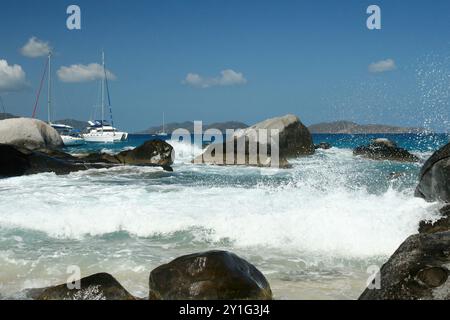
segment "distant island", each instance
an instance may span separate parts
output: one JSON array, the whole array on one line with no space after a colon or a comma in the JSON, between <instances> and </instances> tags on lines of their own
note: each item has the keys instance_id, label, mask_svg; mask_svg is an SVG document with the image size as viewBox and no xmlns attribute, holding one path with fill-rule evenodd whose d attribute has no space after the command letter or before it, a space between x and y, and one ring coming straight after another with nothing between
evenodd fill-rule
<instances>
[{"instance_id":1,"label":"distant island","mask_svg":"<svg viewBox=\"0 0 450 320\"><path fill-rule=\"evenodd\" d=\"M9 113L0 113L0 120L8 119L12 118L16 118L18 117L14 115Z\"/></svg>"},{"instance_id":2,"label":"distant island","mask_svg":"<svg viewBox=\"0 0 450 320\"><path fill-rule=\"evenodd\" d=\"M376 124L371 124L363 125L348 121L336 121L334 122L330 122L315 124L308 127L311 133L346 134L391 134L414 133L419 133L426 132L426 130L422 128L393 126Z\"/></svg>"},{"instance_id":3,"label":"distant island","mask_svg":"<svg viewBox=\"0 0 450 320\"><path fill-rule=\"evenodd\" d=\"M364 125L349 121L336 121L332 122L325 122L312 125L308 127L311 133L316 134L389 134L416 133L428 132L425 128L410 127L405 127L376 124L370 124ZM250 125L236 121L228 121L224 122L219 122L203 125L203 131L212 128L218 129L223 132L227 129L233 129L233 130L246 128ZM192 133L194 130L194 121L186 121L184 122L175 122L166 124L164 129L166 133L170 133L179 128L186 129ZM63 119L54 121L56 123L68 125L76 129L81 131L88 127L88 123L85 121L70 119ZM136 132L134 134L156 134L163 131L163 126L154 126L142 131ZM0 120L11 118L16 118L19 117L9 113L0 113Z\"/></svg>"},{"instance_id":4,"label":"distant island","mask_svg":"<svg viewBox=\"0 0 450 320\"><path fill-rule=\"evenodd\" d=\"M234 121L228 121L226 122L218 122L210 124L203 125L203 130L214 128L219 130L225 133L225 129L233 129L233 130L246 128L249 126L245 123ZM167 133L171 133L173 131L177 129L186 129L190 132L194 132L194 121L186 121L184 122L178 122L170 123L166 124L164 129ZM155 134L159 133L163 131L163 126L154 126L156 127L151 127L143 131L136 133L139 134Z\"/></svg>"}]
</instances>

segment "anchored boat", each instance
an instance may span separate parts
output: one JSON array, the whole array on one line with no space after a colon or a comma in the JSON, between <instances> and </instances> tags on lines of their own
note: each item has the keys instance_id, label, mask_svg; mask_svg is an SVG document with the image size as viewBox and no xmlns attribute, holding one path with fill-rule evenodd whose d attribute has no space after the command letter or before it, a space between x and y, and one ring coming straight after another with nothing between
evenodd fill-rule
<instances>
[{"instance_id":1,"label":"anchored boat","mask_svg":"<svg viewBox=\"0 0 450 320\"><path fill-rule=\"evenodd\" d=\"M82 136L86 142L108 143L112 143L127 140L128 136L128 133L117 130L113 125L112 109L111 106L108 82L105 65L105 55L102 51L102 73L103 77L101 81L101 120L94 120L88 121L89 127L86 128L86 132L82 134ZM110 115L110 124L105 119L105 93L107 94L109 111Z\"/></svg>"}]
</instances>

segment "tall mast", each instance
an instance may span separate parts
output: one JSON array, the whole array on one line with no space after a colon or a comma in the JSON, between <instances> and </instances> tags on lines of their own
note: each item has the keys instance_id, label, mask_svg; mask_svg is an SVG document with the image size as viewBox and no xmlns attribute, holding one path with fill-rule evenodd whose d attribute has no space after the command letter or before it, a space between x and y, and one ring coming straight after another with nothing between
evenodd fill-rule
<instances>
[{"instance_id":1,"label":"tall mast","mask_svg":"<svg viewBox=\"0 0 450 320\"><path fill-rule=\"evenodd\" d=\"M48 123L51 124L51 58L52 54L53 53L49 52L48 57Z\"/></svg>"},{"instance_id":2,"label":"tall mast","mask_svg":"<svg viewBox=\"0 0 450 320\"><path fill-rule=\"evenodd\" d=\"M163 111L163 133L165 133L165 114Z\"/></svg>"},{"instance_id":3,"label":"tall mast","mask_svg":"<svg viewBox=\"0 0 450 320\"><path fill-rule=\"evenodd\" d=\"M105 55L103 49L102 52L102 70L103 70L102 74L101 93L101 97L102 119L101 117L102 125L102 130L103 132L104 114L104 95L105 87L104 89L106 79L105 76Z\"/></svg>"}]
</instances>

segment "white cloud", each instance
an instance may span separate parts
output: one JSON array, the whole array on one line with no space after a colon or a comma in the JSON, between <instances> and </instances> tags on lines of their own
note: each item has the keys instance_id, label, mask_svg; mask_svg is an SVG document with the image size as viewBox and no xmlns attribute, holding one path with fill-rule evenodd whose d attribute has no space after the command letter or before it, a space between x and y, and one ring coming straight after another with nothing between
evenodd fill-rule
<instances>
[{"instance_id":1,"label":"white cloud","mask_svg":"<svg viewBox=\"0 0 450 320\"><path fill-rule=\"evenodd\" d=\"M70 67L63 66L56 72L60 80L64 82L69 82L73 83L78 82L85 82L97 80L103 78L103 69L101 65L97 63L93 63L86 65L79 64L68 66ZM116 76L110 71L106 70L108 80L115 80Z\"/></svg>"},{"instance_id":2,"label":"white cloud","mask_svg":"<svg viewBox=\"0 0 450 320\"><path fill-rule=\"evenodd\" d=\"M34 58L45 56L52 50L48 42L42 41L35 37L31 37L25 45L20 50L22 54L23 55L27 57Z\"/></svg>"},{"instance_id":3,"label":"white cloud","mask_svg":"<svg viewBox=\"0 0 450 320\"><path fill-rule=\"evenodd\" d=\"M184 80L183 83L189 85L193 87L202 88L207 88L215 86L223 86L242 85L247 83L247 81L242 73L236 72L230 69L220 71L220 76L216 77L204 77L194 73L189 73Z\"/></svg>"},{"instance_id":4,"label":"white cloud","mask_svg":"<svg viewBox=\"0 0 450 320\"><path fill-rule=\"evenodd\" d=\"M19 91L27 87L26 79L26 75L21 66L19 65L9 65L6 60L0 59L0 92L4 92Z\"/></svg>"},{"instance_id":5,"label":"white cloud","mask_svg":"<svg viewBox=\"0 0 450 320\"><path fill-rule=\"evenodd\" d=\"M395 69L396 69L395 61L392 59L385 59L387 60L382 60L377 62L371 63L368 68L370 72L375 73L380 73L394 70Z\"/></svg>"}]
</instances>

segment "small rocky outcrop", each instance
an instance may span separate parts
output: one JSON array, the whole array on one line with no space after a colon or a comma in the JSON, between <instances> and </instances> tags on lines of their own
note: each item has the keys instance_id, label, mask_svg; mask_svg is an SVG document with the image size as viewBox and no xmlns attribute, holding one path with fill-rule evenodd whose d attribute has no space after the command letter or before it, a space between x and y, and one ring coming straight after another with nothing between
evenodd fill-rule
<instances>
[{"instance_id":1,"label":"small rocky outcrop","mask_svg":"<svg viewBox=\"0 0 450 320\"><path fill-rule=\"evenodd\" d=\"M79 289L75 288L69 290L68 284L62 284L51 287L39 289L32 289L28 291L28 296L35 300L136 300L136 298L132 295L111 275L107 273L99 273L80 279ZM73 283L69 284L69 285L73 285Z\"/></svg>"},{"instance_id":2,"label":"small rocky outcrop","mask_svg":"<svg viewBox=\"0 0 450 320\"><path fill-rule=\"evenodd\" d=\"M15 118L11 119L0 120L0 143L13 145L31 150L40 149L38 148L53 149L63 147L63 142L57 131L49 125L40 120L28 118Z\"/></svg>"},{"instance_id":3,"label":"small rocky outcrop","mask_svg":"<svg viewBox=\"0 0 450 320\"><path fill-rule=\"evenodd\" d=\"M388 160L404 162L418 162L419 158L406 150L397 146L396 143L384 138L375 139L368 145L355 148L353 152L354 155L362 156L362 157L375 160Z\"/></svg>"},{"instance_id":4,"label":"small rocky outcrop","mask_svg":"<svg viewBox=\"0 0 450 320\"><path fill-rule=\"evenodd\" d=\"M319 142L321 143L317 144L314 146L316 150L319 149L323 149L325 150L333 148L331 147L333 146L329 143L325 142Z\"/></svg>"},{"instance_id":5,"label":"small rocky outcrop","mask_svg":"<svg viewBox=\"0 0 450 320\"><path fill-rule=\"evenodd\" d=\"M418 197L422 197L428 201L441 201L450 203L450 143L449 143L437 151L426 161L421 170L419 177L419 183L416 189L415 195Z\"/></svg>"},{"instance_id":6,"label":"small rocky outcrop","mask_svg":"<svg viewBox=\"0 0 450 320\"><path fill-rule=\"evenodd\" d=\"M279 159L278 163L278 167L285 168L290 167L287 159L301 156L314 154L315 150L311 135L307 128L302 124L297 116L293 115L286 115L286 116L269 119L254 125L248 128L239 130L231 137L227 137L227 141L220 143L213 143L208 146L202 155L193 160L194 163L201 163L231 165L249 165L266 167L275 166L274 157L272 154L271 146L273 130L278 130L278 155ZM245 146L244 152L238 152L240 146ZM262 141L261 137L267 132L267 135ZM219 149L223 156L219 156Z\"/></svg>"},{"instance_id":7,"label":"small rocky outcrop","mask_svg":"<svg viewBox=\"0 0 450 320\"><path fill-rule=\"evenodd\" d=\"M419 234L411 236L400 246L387 263L383 265L380 272L381 282L381 289L366 289L360 297L360 300L444 300L450 299L450 282L449 278L450 254L450 231L427 234Z\"/></svg>"},{"instance_id":8,"label":"small rocky outcrop","mask_svg":"<svg viewBox=\"0 0 450 320\"><path fill-rule=\"evenodd\" d=\"M261 272L255 267L243 259L232 253L224 251L208 251L210 252L198 253L180 257L167 264L161 266L153 270L150 275L149 284L150 289L149 294L149 299L166 300L197 300L250 299L263 300L272 299L272 293L268 282Z\"/></svg>"}]
</instances>

